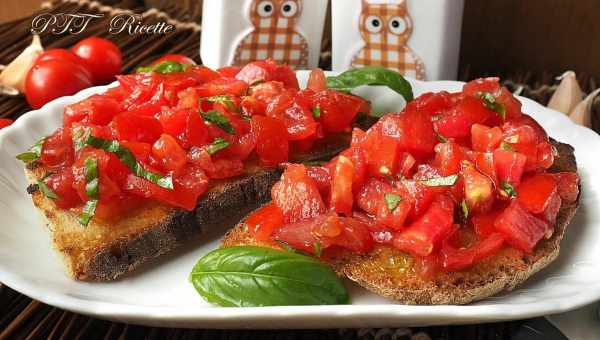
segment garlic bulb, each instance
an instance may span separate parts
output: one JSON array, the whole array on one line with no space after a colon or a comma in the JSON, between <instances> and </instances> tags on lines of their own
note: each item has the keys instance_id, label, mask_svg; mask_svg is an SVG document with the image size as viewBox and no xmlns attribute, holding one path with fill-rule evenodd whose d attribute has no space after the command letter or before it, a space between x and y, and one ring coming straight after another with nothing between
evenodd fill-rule
<instances>
[{"instance_id":1,"label":"garlic bulb","mask_svg":"<svg viewBox=\"0 0 600 340\"><path fill-rule=\"evenodd\" d=\"M559 77L561 81L558 87L548 103L548 108L567 114L573 110L576 105L582 101L583 97L583 93L576 79L576 74L572 71L568 71Z\"/></svg>"},{"instance_id":2,"label":"garlic bulb","mask_svg":"<svg viewBox=\"0 0 600 340\"><path fill-rule=\"evenodd\" d=\"M572 121L576 123L584 126L590 128L592 127L591 117L592 115L592 105L595 98L600 93L600 89L597 89L591 93L582 101L569 113L569 117Z\"/></svg>"},{"instance_id":3,"label":"garlic bulb","mask_svg":"<svg viewBox=\"0 0 600 340\"><path fill-rule=\"evenodd\" d=\"M24 93L24 87L25 79L29 70L33 65L38 56L44 51L38 35L33 35L32 44L25 49L11 62L8 65L4 66L0 75L0 94L11 95L18 95L19 93Z\"/></svg>"}]
</instances>

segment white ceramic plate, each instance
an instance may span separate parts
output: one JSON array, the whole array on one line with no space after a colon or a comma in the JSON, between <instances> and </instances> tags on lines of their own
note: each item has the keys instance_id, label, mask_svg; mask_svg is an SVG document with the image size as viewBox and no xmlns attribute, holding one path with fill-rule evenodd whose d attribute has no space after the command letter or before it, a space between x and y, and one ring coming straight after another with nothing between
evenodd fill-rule
<instances>
[{"instance_id":1,"label":"white ceramic plate","mask_svg":"<svg viewBox=\"0 0 600 340\"><path fill-rule=\"evenodd\" d=\"M600 299L600 268L597 264L600 254L600 162L597 155L600 149L600 137L590 130L573 124L562 114L549 110L530 100L521 97L524 110L538 120L554 138L574 146L583 185L583 197L579 211L569 227L558 259L516 291L465 306L414 306L398 305L347 282L353 304L341 306L308 306L249 308L220 308L209 305L199 297L187 279L191 268L202 255L217 247L219 238L230 226L225 226L206 235L202 239L166 257L153 262L119 281L107 283L87 283L74 281L66 276L60 258L52 249L48 233L25 191L26 183L21 164L13 157L60 125L63 107L105 89L98 87L83 91L74 96L57 99L39 110L28 113L0 133L0 281L35 299L64 309L108 319L151 325L214 328L307 328L421 325L486 322L533 317L566 311ZM397 109L399 97L386 89L370 88L363 91L381 107ZM463 84L458 82L422 82L412 81L416 95L429 91L459 91Z\"/></svg>"}]
</instances>

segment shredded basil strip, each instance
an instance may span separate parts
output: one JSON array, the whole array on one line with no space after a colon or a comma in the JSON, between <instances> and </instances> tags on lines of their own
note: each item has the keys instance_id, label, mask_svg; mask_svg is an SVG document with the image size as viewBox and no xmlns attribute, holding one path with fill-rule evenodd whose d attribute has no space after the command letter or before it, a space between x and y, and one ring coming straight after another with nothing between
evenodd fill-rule
<instances>
[{"instance_id":1,"label":"shredded basil strip","mask_svg":"<svg viewBox=\"0 0 600 340\"><path fill-rule=\"evenodd\" d=\"M219 151L224 149L230 146L230 142L224 139L225 138L217 137L211 144L207 146L206 151L211 155L213 155Z\"/></svg>"},{"instance_id":2,"label":"shredded basil strip","mask_svg":"<svg viewBox=\"0 0 600 340\"><path fill-rule=\"evenodd\" d=\"M319 106L317 106L312 109L312 113L313 117L318 119L319 117L320 119L321 114L321 110Z\"/></svg>"},{"instance_id":3,"label":"shredded basil strip","mask_svg":"<svg viewBox=\"0 0 600 340\"><path fill-rule=\"evenodd\" d=\"M511 151L515 151L511 144L507 142L503 141L502 141L500 145L500 148L504 150Z\"/></svg>"},{"instance_id":4,"label":"shredded basil strip","mask_svg":"<svg viewBox=\"0 0 600 340\"><path fill-rule=\"evenodd\" d=\"M205 112L201 112L202 117L206 120L216 125L224 131L235 136L236 132L226 116L222 113L216 110L210 110Z\"/></svg>"},{"instance_id":5,"label":"shredded basil strip","mask_svg":"<svg viewBox=\"0 0 600 340\"><path fill-rule=\"evenodd\" d=\"M394 194L389 193L385 193L384 196L388 209L392 212L394 211L402 200L401 196Z\"/></svg>"},{"instance_id":6,"label":"shredded basil strip","mask_svg":"<svg viewBox=\"0 0 600 340\"><path fill-rule=\"evenodd\" d=\"M443 177L437 177L424 180L421 180L420 183L427 186L451 186L455 184L458 178L458 175L454 174L449 176Z\"/></svg>"},{"instance_id":7,"label":"shredded basil strip","mask_svg":"<svg viewBox=\"0 0 600 340\"><path fill-rule=\"evenodd\" d=\"M378 66L367 66L367 67L351 69L342 73L337 76L333 76L327 77L327 87L338 91L349 92L360 86L367 85L379 85L386 86L398 93L408 102L413 100L413 94L411 85L400 73Z\"/></svg>"},{"instance_id":8,"label":"shredded basil strip","mask_svg":"<svg viewBox=\"0 0 600 340\"><path fill-rule=\"evenodd\" d=\"M467 204L466 200L462 200L461 203L461 207L463 215L466 221L468 219L469 213L469 208Z\"/></svg>"},{"instance_id":9,"label":"shredded basil strip","mask_svg":"<svg viewBox=\"0 0 600 340\"><path fill-rule=\"evenodd\" d=\"M478 92L477 95L479 97L483 100L485 106L489 109L499 114L503 120L506 119L506 110L503 104L499 103L493 95L489 92Z\"/></svg>"},{"instance_id":10,"label":"shredded basil strip","mask_svg":"<svg viewBox=\"0 0 600 340\"><path fill-rule=\"evenodd\" d=\"M128 149L120 145L119 141L113 140L108 140L89 135L86 141L86 144L96 148L105 150L105 151L113 153L137 176L145 179L166 189L173 189L173 181L171 175L163 176L146 170L141 164L137 162L132 152Z\"/></svg>"},{"instance_id":11,"label":"shredded basil strip","mask_svg":"<svg viewBox=\"0 0 600 340\"><path fill-rule=\"evenodd\" d=\"M322 253L322 248L321 243L317 241L313 244L315 253L316 258L317 257L321 257Z\"/></svg>"},{"instance_id":12,"label":"shredded basil strip","mask_svg":"<svg viewBox=\"0 0 600 340\"><path fill-rule=\"evenodd\" d=\"M96 209L98 202L98 200L92 199L93 200L88 200L85 205L82 212L79 217L79 223L84 226L87 226L93 217L94 217Z\"/></svg>"},{"instance_id":13,"label":"shredded basil strip","mask_svg":"<svg viewBox=\"0 0 600 340\"><path fill-rule=\"evenodd\" d=\"M162 62L155 65L136 68L136 72L141 73L155 72L165 74L184 71L188 68L192 66L192 65L180 63L179 62L167 60Z\"/></svg>"},{"instance_id":14,"label":"shredded basil strip","mask_svg":"<svg viewBox=\"0 0 600 340\"><path fill-rule=\"evenodd\" d=\"M37 182L38 187L43 194L48 198L53 199L58 199L58 195L50 188L47 185L43 180L41 180Z\"/></svg>"},{"instance_id":15,"label":"shredded basil strip","mask_svg":"<svg viewBox=\"0 0 600 340\"><path fill-rule=\"evenodd\" d=\"M447 138L446 138L442 135L441 134L437 134L437 138L439 142L443 143L447 143L448 142Z\"/></svg>"},{"instance_id":16,"label":"shredded basil strip","mask_svg":"<svg viewBox=\"0 0 600 340\"><path fill-rule=\"evenodd\" d=\"M230 95L218 95L216 96L215 96L203 98L205 100L212 103L219 103L225 106L228 110L233 111L237 111L237 109Z\"/></svg>"},{"instance_id":17,"label":"shredded basil strip","mask_svg":"<svg viewBox=\"0 0 600 340\"><path fill-rule=\"evenodd\" d=\"M43 144L45 140L45 137L44 137L31 146L27 151L17 155L16 156L17 159L22 161L26 163L29 163L39 159L41 155Z\"/></svg>"},{"instance_id":18,"label":"shredded basil strip","mask_svg":"<svg viewBox=\"0 0 600 340\"><path fill-rule=\"evenodd\" d=\"M507 193L510 197L517 197L517 193L513 185L505 181L504 180L501 184L501 189Z\"/></svg>"}]
</instances>

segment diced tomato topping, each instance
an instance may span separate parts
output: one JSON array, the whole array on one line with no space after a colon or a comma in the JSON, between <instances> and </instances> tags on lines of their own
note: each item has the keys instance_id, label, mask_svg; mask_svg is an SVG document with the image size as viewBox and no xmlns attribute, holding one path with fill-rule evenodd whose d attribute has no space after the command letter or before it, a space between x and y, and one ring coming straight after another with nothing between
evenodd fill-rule
<instances>
[{"instance_id":1,"label":"diced tomato topping","mask_svg":"<svg viewBox=\"0 0 600 340\"><path fill-rule=\"evenodd\" d=\"M448 271L462 270L471 266L475 263L493 255L497 253L504 243L504 236L499 233L493 233L486 237L479 243L467 248L455 248L445 243L440 252L440 258L442 267Z\"/></svg>"},{"instance_id":2,"label":"diced tomato topping","mask_svg":"<svg viewBox=\"0 0 600 340\"><path fill-rule=\"evenodd\" d=\"M246 65L235 75L236 79L242 80L248 84L252 84L261 81L278 81L283 83L286 88L291 88L298 89L299 87L295 73L290 66L277 64L273 60L267 59L268 60L256 61Z\"/></svg>"},{"instance_id":3,"label":"diced tomato topping","mask_svg":"<svg viewBox=\"0 0 600 340\"><path fill-rule=\"evenodd\" d=\"M502 130L498 127L490 128L484 125L478 124L473 124L471 128L471 141L472 147L474 151L487 152L493 151L495 149L499 146L502 140Z\"/></svg>"},{"instance_id":4,"label":"diced tomato topping","mask_svg":"<svg viewBox=\"0 0 600 340\"><path fill-rule=\"evenodd\" d=\"M315 94L313 101L313 108L320 110L318 121L322 124L324 131L329 132L341 132L349 129L349 125L354 119L364 104L364 100L355 96L331 90L324 90Z\"/></svg>"},{"instance_id":5,"label":"diced tomato topping","mask_svg":"<svg viewBox=\"0 0 600 340\"><path fill-rule=\"evenodd\" d=\"M120 140L124 140L136 142L153 143L160 137L163 131L163 128L159 121L153 117L135 114L130 114L124 113L116 116L112 121L110 125L116 138Z\"/></svg>"},{"instance_id":6,"label":"diced tomato topping","mask_svg":"<svg viewBox=\"0 0 600 340\"><path fill-rule=\"evenodd\" d=\"M497 176L499 181L509 183L515 186L519 184L522 176L527 158L526 156L517 152L500 149L498 149L493 152L493 160Z\"/></svg>"},{"instance_id":7,"label":"diced tomato topping","mask_svg":"<svg viewBox=\"0 0 600 340\"><path fill-rule=\"evenodd\" d=\"M537 242L543 238L549 228L548 223L530 213L520 204L518 200L513 200L509 206L499 215L494 224L496 229L503 234L507 243L520 250L531 253Z\"/></svg>"},{"instance_id":8,"label":"diced tomato topping","mask_svg":"<svg viewBox=\"0 0 600 340\"><path fill-rule=\"evenodd\" d=\"M489 178L478 171L471 164L463 165L461 174L464 180L464 190L465 200L470 211L477 212L486 212L491 208L494 200L493 182Z\"/></svg>"},{"instance_id":9,"label":"diced tomato topping","mask_svg":"<svg viewBox=\"0 0 600 340\"><path fill-rule=\"evenodd\" d=\"M441 135L447 138L454 137L456 138L467 137L471 131L471 126L474 124L484 124L495 117L497 113L494 112L485 107L481 99L473 97L465 97L459 101L455 107L445 115L444 115L438 120L434 122L435 130Z\"/></svg>"},{"instance_id":10,"label":"diced tomato topping","mask_svg":"<svg viewBox=\"0 0 600 340\"><path fill-rule=\"evenodd\" d=\"M499 210L493 210L486 213L475 213L471 219L472 224L475 232L480 238L484 238L490 235L496 231L494 224L499 214ZM499 209L501 207L495 207Z\"/></svg>"},{"instance_id":11,"label":"diced tomato topping","mask_svg":"<svg viewBox=\"0 0 600 340\"><path fill-rule=\"evenodd\" d=\"M433 164L439 171L440 175L447 176L459 173L461 168L461 161L463 160L464 156L460 146L456 143L452 142L438 144L435 149L436 153Z\"/></svg>"},{"instance_id":12,"label":"diced tomato topping","mask_svg":"<svg viewBox=\"0 0 600 340\"><path fill-rule=\"evenodd\" d=\"M272 189L272 198L274 203L281 209L286 223L290 223L306 219L312 218L324 213L326 209L325 205L319 193L316 183L307 175L306 166L293 164L288 166L282 176L280 181L275 184Z\"/></svg>"},{"instance_id":13,"label":"diced tomato topping","mask_svg":"<svg viewBox=\"0 0 600 340\"><path fill-rule=\"evenodd\" d=\"M58 208L65 209L74 207L82 203L82 201L77 193L72 186L74 179L70 169L64 169L59 172L51 175L44 179L43 182L58 196L53 201Z\"/></svg>"},{"instance_id":14,"label":"diced tomato topping","mask_svg":"<svg viewBox=\"0 0 600 340\"><path fill-rule=\"evenodd\" d=\"M287 130L284 124L280 121L271 117L253 116L251 121L252 127L252 131L256 138L256 151L262 163L269 166L273 166L285 161L288 159L289 145L287 137Z\"/></svg>"},{"instance_id":15,"label":"diced tomato topping","mask_svg":"<svg viewBox=\"0 0 600 340\"><path fill-rule=\"evenodd\" d=\"M197 94L202 97L209 97L221 95L231 95L240 96L246 93L248 88L248 84L242 80L238 80L234 78L217 78L213 80L202 85L197 88Z\"/></svg>"},{"instance_id":16,"label":"diced tomato topping","mask_svg":"<svg viewBox=\"0 0 600 340\"><path fill-rule=\"evenodd\" d=\"M174 138L167 134L162 134L160 138L152 145L152 155L157 159L161 166L166 171L172 171L176 172L182 169L186 165L187 159L187 154Z\"/></svg>"},{"instance_id":17,"label":"diced tomato topping","mask_svg":"<svg viewBox=\"0 0 600 340\"><path fill-rule=\"evenodd\" d=\"M67 128L59 128L51 135L45 139L42 145L42 151L40 157L40 162L46 166L52 168L58 168L62 166L70 166L73 162L75 156L71 134L71 130Z\"/></svg>"},{"instance_id":18,"label":"diced tomato topping","mask_svg":"<svg viewBox=\"0 0 600 340\"><path fill-rule=\"evenodd\" d=\"M326 89L327 87L326 77L324 72L320 68L316 68L311 71L309 77L307 85L307 88L316 92L318 92Z\"/></svg>"},{"instance_id":19,"label":"diced tomato topping","mask_svg":"<svg viewBox=\"0 0 600 340\"><path fill-rule=\"evenodd\" d=\"M350 159L344 156L339 156L334 164L334 168L331 183L331 188L330 205L332 210L338 213L344 214L347 216L351 215L353 204L353 191L352 184L354 176L354 164Z\"/></svg>"},{"instance_id":20,"label":"diced tomato topping","mask_svg":"<svg viewBox=\"0 0 600 340\"><path fill-rule=\"evenodd\" d=\"M248 230L257 241L265 241L269 240L274 230L283 225L283 215L280 209L275 204L271 203L271 204L266 205L252 213L244 222L247 226Z\"/></svg>"},{"instance_id":21,"label":"diced tomato topping","mask_svg":"<svg viewBox=\"0 0 600 340\"><path fill-rule=\"evenodd\" d=\"M517 188L518 195L517 198L520 204L531 213L536 214L542 213L546 208L553 194L557 192L557 184L553 175L549 174L539 174L524 179Z\"/></svg>"},{"instance_id":22,"label":"diced tomato topping","mask_svg":"<svg viewBox=\"0 0 600 340\"><path fill-rule=\"evenodd\" d=\"M562 200L566 202L571 203L576 201L579 194L579 177L577 173L571 172L562 172L553 174L556 178L558 186L558 192Z\"/></svg>"}]
</instances>

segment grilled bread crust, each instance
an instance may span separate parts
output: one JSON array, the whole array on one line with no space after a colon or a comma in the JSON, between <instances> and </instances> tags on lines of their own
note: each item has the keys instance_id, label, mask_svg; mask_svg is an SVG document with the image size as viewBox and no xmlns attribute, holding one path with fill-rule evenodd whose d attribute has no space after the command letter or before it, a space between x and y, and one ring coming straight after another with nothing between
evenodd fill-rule
<instances>
[{"instance_id":1,"label":"grilled bread crust","mask_svg":"<svg viewBox=\"0 0 600 340\"><path fill-rule=\"evenodd\" d=\"M567 226L575 214L580 201L579 196L575 203L563 203L558 215L554 233L550 238L540 241L533 253L524 255L511 248L507 248L467 270L440 274L434 279L427 280L420 277L410 268L411 256L389 246L378 246L368 254L360 255L349 252L341 252L323 260L331 265L340 276L345 276L367 289L387 298L406 304L464 304L483 299L505 290L511 290L537 272L552 262L559 254L560 242L564 236ZM549 172L577 172L577 166L572 146L551 140L559 153ZM240 223L225 236L221 246L227 247L237 245L257 245L275 247L279 246L254 240ZM408 262L409 266L404 265Z\"/></svg>"}]
</instances>

